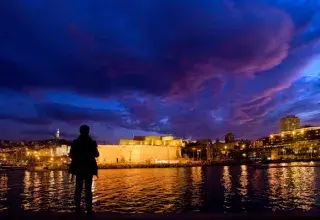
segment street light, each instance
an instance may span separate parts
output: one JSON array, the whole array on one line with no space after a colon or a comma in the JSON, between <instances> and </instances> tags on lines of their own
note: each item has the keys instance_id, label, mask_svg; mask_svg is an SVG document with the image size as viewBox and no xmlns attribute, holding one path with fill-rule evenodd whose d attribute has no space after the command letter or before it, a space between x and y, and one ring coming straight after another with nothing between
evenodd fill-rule
<instances>
[{"instance_id":1,"label":"street light","mask_svg":"<svg viewBox=\"0 0 320 220\"><path fill-rule=\"evenodd\" d=\"M201 160L201 149L200 149L198 150L197 151L197 160Z\"/></svg>"},{"instance_id":2,"label":"street light","mask_svg":"<svg viewBox=\"0 0 320 220\"><path fill-rule=\"evenodd\" d=\"M195 148L194 147L192 148L193 152L193 162L195 160L194 156Z\"/></svg>"}]
</instances>

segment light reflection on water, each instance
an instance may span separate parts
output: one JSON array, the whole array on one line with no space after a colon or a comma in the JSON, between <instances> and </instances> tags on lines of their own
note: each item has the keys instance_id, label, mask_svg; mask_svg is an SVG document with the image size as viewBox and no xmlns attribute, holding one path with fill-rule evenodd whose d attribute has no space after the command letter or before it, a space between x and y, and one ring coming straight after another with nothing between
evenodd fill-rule
<instances>
[{"instance_id":1,"label":"light reflection on water","mask_svg":"<svg viewBox=\"0 0 320 220\"><path fill-rule=\"evenodd\" d=\"M319 195L319 178L317 173L320 171L320 169L315 167L293 167L289 168L283 168L277 169L273 168L268 170L268 176L270 180L270 187L269 200L272 201L271 206L272 210L276 211L278 210L282 210L301 209L307 211L314 207L318 203L317 199ZM272 204L280 204L276 206Z\"/></svg>"},{"instance_id":2,"label":"light reflection on water","mask_svg":"<svg viewBox=\"0 0 320 220\"><path fill-rule=\"evenodd\" d=\"M134 213L199 211L208 212L246 212L267 211L292 210L296 209L307 210L317 207L317 199L320 194L320 181L319 177L320 167L292 167L272 168L260 170L243 165L230 167L229 166L202 168L198 167L190 168L144 169L99 170L99 178L94 178L93 185L93 201L95 211L102 211ZM0 211L8 209L19 208L36 211L42 210L59 211L72 211L73 201L74 181L71 183L71 178L65 171L52 171L42 172L0 171Z\"/></svg>"},{"instance_id":3,"label":"light reflection on water","mask_svg":"<svg viewBox=\"0 0 320 220\"><path fill-rule=\"evenodd\" d=\"M7 183L8 182L7 179L7 175L3 174L2 176L0 173L0 211L3 211L7 209L6 203L6 199L7 189L8 188Z\"/></svg>"}]
</instances>

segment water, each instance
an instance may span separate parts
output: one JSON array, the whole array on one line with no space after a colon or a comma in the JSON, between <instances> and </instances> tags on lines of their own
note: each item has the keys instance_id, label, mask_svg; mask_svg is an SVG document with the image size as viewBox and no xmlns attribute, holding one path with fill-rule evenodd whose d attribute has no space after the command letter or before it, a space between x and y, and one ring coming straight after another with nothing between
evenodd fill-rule
<instances>
[{"instance_id":1,"label":"water","mask_svg":"<svg viewBox=\"0 0 320 220\"><path fill-rule=\"evenodd\" d=\"M199 167L191 168L145 169L109 170L99 170L99 178L93 181L94 205L94 210L124 213L179 212L194 211L224 213L239 212L266 212L284 210L306 210L317 209L320 192L320 167L298 167L272 168L261 170L243 165L230 167L226 166L203 168ZM74 182L70 182L70 176L64 171L31 172L23 171L0 171L0 210L13 209L20 209L38 211L42 210L59 211L71 211L73 206L73 196Z\"/></svg>"}]
</instances>

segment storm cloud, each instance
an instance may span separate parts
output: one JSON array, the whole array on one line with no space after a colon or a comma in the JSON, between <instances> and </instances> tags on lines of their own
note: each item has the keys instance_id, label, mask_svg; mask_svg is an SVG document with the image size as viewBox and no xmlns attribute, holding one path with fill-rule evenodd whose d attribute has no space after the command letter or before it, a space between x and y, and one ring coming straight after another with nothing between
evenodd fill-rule
<instances>
[{"instance_id":1,"label":"storm cloud","mask_svg":"<svg viewBox=\"0 0 320 220\"><path fill-rule=\"evenodd\" d=\"M278 111L279 106L291 106L299 95L298 91L290 89L294 85L302 85L313 82L313 92L319 91L319 72L313 73L309 67L320 65L318 61L320 29L319 1L314 0L297 2L270 0L221 0L217 1L205 0L174 0L138 1L123 0L91 2L85 1L26 1L0 3L0 22L1 30L4 34L0 36L0 67L1 73L0 88L4 91L2 99L8 100L6 112L0 114L1 120L20 122L26 124L51 124L68 123L72 129L84 122L92 122L101 124L101 129L135 129L141 131L195 138L214 138L233 130L238 136L252 138L266 134L271 129L276 129L275 122L267 129L263 124L274 118L278 119L289 111ZM11 92L26 97L23 102L32 110L17 109L17 99L8 99ZM311 95L300 98L299 102L308 103L308 109L314 109L316 103L312 101L315 97ZM305 120L316 120L317 110ZM313 78L307 83L306 79L311 73ZM292 109L291 113L304 115ZM105 139L113 139L106 134Z\"/></svg>"}]
</instances>

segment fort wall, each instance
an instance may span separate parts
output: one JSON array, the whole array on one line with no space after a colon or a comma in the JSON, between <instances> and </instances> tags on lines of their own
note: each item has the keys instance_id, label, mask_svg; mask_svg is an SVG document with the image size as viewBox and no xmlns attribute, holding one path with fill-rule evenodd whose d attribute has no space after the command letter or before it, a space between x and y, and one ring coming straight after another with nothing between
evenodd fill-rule
<instances>
[{"instance_id":1,"label":"fort wall","mask_svg":"<svg viewBox=\"0 0 320 220\"><path fill-rule=\"evenodd\" d=\"M139 144L139 145L132 144L128 145L99 145L98 148L100 155L97 161L102 164L111 163L159 163L162 161L175 161L181 158L181 146L176 146L172 142L172 145L157 145L159 146L151 145L143 145Z\"/></svg>"}]
</instances>

